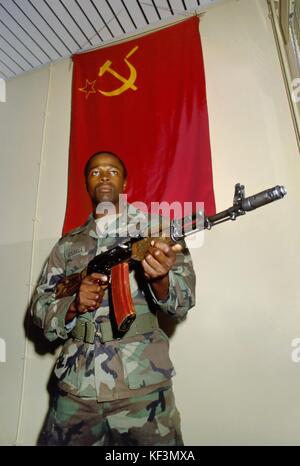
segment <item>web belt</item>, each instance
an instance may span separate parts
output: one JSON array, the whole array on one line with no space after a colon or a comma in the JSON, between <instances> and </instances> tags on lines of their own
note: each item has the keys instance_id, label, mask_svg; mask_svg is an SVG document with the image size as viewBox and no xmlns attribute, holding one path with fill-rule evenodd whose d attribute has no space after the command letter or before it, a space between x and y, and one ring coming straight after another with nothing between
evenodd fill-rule
<instances>
[{"instance_id":1,"label":"web belt","mask_svg":"<svg viewBox=\"0 0 300 466\"><path fill-rule=\"evenodd\" d=\"M94 344L95 336L99 337L101 342L104 343L110 341L123 339L153 331L159 327L156 315L150 313L146 313L136 317L129 329L124 335L115 336L111 324L109 320L97 324L97 329L94 322L81 319L79 319L71 333L73 337L78 340L81 340L87 343Z\"/></svg>"}]
</instances>

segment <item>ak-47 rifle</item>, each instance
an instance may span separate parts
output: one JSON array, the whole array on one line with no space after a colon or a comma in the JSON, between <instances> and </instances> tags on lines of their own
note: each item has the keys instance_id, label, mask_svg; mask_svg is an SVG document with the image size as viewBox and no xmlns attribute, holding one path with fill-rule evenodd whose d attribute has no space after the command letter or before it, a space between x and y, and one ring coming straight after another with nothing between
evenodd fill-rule
<instances>
[{"instance_id":1,"label":"ak-47 rifle","mask_svg":"<svg viewBox=\"0 0 300 466\"><path fill-rule=\"evenodd\" d=\"M204 216L201 211L182 219L171 221L169 227L170 235L161 237L162 232L160 229L157 235L149 237L139 236L128 238L111 249L95 256L83 271L68 276L58 283L56 289L56 298L74 295L79 290L81 282L86 276L96 272L112 277L110 283L113 301L113 305L118 331L126 333L136 316L131 297L128 272L129 262L144 260L153 239L159 240L171 245L183 239L204 229L210 229L214 226L229 220L234 220L238 217L248 212L284 197L287 192L284 186L276 186L246 198L244 185L236 184L232 207L212 216Z\"/></svg>"}]
</instances>

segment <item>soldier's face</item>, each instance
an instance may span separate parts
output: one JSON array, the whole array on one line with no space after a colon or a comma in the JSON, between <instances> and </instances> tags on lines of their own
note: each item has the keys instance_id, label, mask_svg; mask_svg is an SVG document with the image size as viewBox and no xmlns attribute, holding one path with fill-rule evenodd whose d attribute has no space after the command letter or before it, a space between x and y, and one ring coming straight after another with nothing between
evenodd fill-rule
<instances>
[{"instance_id":1,"label":"soldier's face","mask_svg":"<svg viewBox=\"0 0 300 466\"><path fill-rule=\"evenodd\" d=\"M111 202L115 205L118 205L119 201L119 196L124 190L126 186L126 181L124 178L123 168L118 159L111 155L102 153L101 155L96 155L90 163L86 181L87 190L95 206L102 202Z\"/></svg>"}]
</instances>

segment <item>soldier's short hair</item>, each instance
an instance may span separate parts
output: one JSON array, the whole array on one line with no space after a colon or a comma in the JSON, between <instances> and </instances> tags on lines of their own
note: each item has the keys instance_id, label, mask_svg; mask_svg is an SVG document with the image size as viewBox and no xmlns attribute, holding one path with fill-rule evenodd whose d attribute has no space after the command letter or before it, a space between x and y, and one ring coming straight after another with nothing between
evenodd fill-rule
<instances>
[{"instance_id":1,"label":"soldier's short hair","mask_svg":"<svg viewBox=\"0 0 300 466\"><path fill-rule=\"evenodd\" d=\"M120 157L114 153L110 151L101 150L94 153L93 153L87 161L85 165L84 172L85 178L86 180L89 172L89 168L90 164L94 157L104 155L110 155L117 159L120 163L123 169L124 180L125 179L127 178L127 169L124 163Z\"/></svg>"}]
</instances>

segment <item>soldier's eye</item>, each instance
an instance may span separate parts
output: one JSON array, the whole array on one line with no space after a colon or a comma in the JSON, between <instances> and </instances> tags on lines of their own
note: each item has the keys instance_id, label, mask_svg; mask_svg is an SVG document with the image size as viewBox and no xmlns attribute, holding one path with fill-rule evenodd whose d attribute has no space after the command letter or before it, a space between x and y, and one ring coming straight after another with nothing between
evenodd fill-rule
<instances>
[{"instance_id":1,"label":"soldier's eye","mask_svg":"<svg viewBox=\"0 0 300 466\"><path fill-rule=\"evenodd\" d=\"M114 176L118 175L118 171L113 169L114 170L110 170L110 173Z\"/></svg>"},{"instance_id":2,"label":"soldier's eye","mask_svg":"<svg viewBox=\"0 0 300 466\"><path fill-rule=\"evenodd\" d=\"M92 169L91 176L99 176L99 170L97 169L93 170Z\"/></svg>"}]
</instances>

